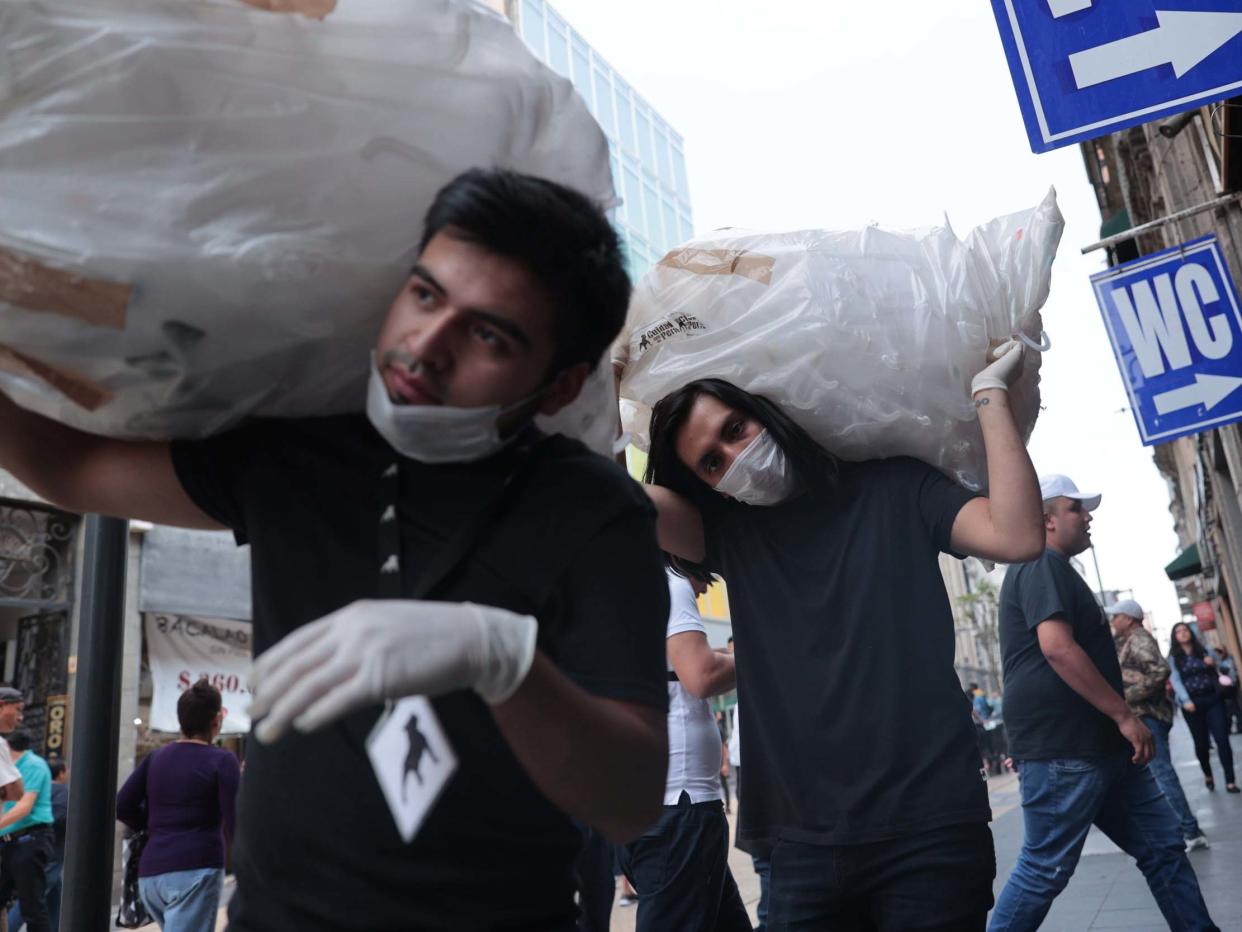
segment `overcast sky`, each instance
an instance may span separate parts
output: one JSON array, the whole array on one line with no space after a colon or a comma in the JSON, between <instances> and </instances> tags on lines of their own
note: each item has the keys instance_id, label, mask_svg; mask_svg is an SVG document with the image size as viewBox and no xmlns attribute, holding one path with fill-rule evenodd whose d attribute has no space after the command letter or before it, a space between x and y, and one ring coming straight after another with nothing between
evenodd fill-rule
<instances>
[{"instance_id":1,"label":"overcast sky","mask_svg":"<svg viewBox=\"0 0 1242 932\"><path fill-rule=\"evenodd\" d=\"M874 221L897 228L937 224L946 212L959 235L995 216L1034 206L1055 185L1067 223L1043 320L1054 345L1042 367L1043 410L1030 445L1037 471L1068 473L1082 489L1105 494L1092 530L1105 588L1131 589L1164 633L1180 615L1174 589L1162 569L1177 553L1166 485L1138 436L1088 278L1106 265L1103 251L1080 255L1080 248L1099 239L1100 214L1077 145L1036 156L1029 149L990 5L979 0L893 0L884 4L860 0L671 0L553 0L560 13L684 136L696 230L730 226L769 229L856 227Z\"/></svg>"}]
</instances>

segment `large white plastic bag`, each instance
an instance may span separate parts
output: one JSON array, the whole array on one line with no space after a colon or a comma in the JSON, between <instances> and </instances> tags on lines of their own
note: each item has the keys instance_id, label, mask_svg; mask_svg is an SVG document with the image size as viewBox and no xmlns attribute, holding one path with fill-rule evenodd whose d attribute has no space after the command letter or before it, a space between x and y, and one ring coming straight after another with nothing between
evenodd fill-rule
<instances>
[{"instance_id":1,"label":"large white plastic bag","mask_svg":"<svg viewBox=\"0 0 1242 932\"><path fill-rule=\"evenodd\" d=\"M216 432L248 414L310 415L362 409L368 353L385 312L412 264L424 214L438 188L467 167L509 167L563 182L604 203L614 197L604 136L571 85L536 61L502 17L465 0L341 0L324 21L259 11L234 0L0 0L0 348L0 385L28 407L87 430L119 436L195 436ZM108 299L65 300L66 285L40 265L103 283ZM599 432L600 416L584 399L553 426ZM124 323L105 319L104 306L120 312Z\"/></svg>"},{"instance_id":2,"label":"large white plastic bag","mask_svg":"<svg viewBox=\"0 0 1242 932\"><path fill-rule=\"evenodd\" d=\"M948 225L917 232L892 232L875 227L837 232L814 230L768 234L723 230L691 241L668 254L637 286L626 327L631 360L621 385L623 425L645 450L651 405L692 380L713 376L776 402L827 449L847 461L907 454L932 464L970 489L984 488L987 476L981 435L969 388L972 377L987 364L989 350L1017 334L1038 346L1043 328L1039 312L1048 295L1051 267L1064 223L1053 190L1037 208L993 220L960 241ZM1039 410L1038 375L1041 353L1029 350L1010 398L1024 439L1029 438Z\"/></svg>"}]
</instances>

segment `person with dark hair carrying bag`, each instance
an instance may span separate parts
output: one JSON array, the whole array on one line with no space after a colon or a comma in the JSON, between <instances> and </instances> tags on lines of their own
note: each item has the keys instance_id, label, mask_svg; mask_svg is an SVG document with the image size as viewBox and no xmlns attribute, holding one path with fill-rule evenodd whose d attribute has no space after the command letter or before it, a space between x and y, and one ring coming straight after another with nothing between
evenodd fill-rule
<instances>
[{"instance_id":1,"label":"person with dark hair carrying bag","mask_svg":"<svg viewBox=\"0 0 1242 932\"><path fill-rule=\"evenodd\" d=\"M177 711L182 737L147 756L126 781L117 796L117 818L135 831L147 833L139 855L138 884L142 905L164 932L214 932L228 851L234 833L236 796L241 772L235 755L212 744L220 731L226 713L221 704L221 693L205 680L199 680L179 697Z\"/></svg>"}]
</instances>

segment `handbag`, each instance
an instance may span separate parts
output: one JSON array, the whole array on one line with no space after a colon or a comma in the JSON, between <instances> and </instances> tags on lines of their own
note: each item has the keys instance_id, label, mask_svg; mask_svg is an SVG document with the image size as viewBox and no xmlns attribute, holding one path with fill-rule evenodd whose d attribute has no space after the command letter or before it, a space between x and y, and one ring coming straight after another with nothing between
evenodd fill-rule
<instances>
[{"instance_id":1,"label":"handbag","mask_svg":"<svg viewBox=\"0 0 1242 932\"><path fill-rule=\"evenodd\" d=\"M152 922L139 893L139 867L141 856L149 837L148 832L144 829L133 833L124 839L122 852L123 877L120 901L116 918L116 927L134 930Z\"/></svg>"},{"instance_id":2,"label":"handbag","mask_svg":"<svg viewBox=\"0 0 1242 932\"><path fill-rule=\"evenodd\" d=\"M148 912L142 900L139 889L139 870L142 853L149 839L149 831L145 827L131 833L123 840L122 851L122 871L123 875L120 901L116 918L116 927L130 929L139 928L154 921ZM149 779L150 761L159 751L154 751L145 762L147 767L145 782ZM143 807L150 817L145 800Z\"/></svg>"}]
</instances>

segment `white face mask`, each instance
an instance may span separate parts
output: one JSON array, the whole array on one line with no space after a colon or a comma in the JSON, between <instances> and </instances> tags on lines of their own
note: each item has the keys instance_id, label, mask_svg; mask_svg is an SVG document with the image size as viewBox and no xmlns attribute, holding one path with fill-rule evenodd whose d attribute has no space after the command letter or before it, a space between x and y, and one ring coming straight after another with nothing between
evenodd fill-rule
<instances>
[{"instance_id":1,"label":"white face mask","mask_svg":"<svg viewBox=\"0 0 1242 932\"><path fill-rule=\"evenodd\" d=\"M776 505L791 498L798 490L798 480L783 451L765 428L740 453L715 487L716 491L749 505L762 506Z\"/></svg>"},{"instance_id":2,"label":"white face mask","mask_svg":"<svg viewBox=\"0 0 1242 932\"><path fill-rule=\"evenodd\" d=\"M534 395L507 407L498 405L466 408L443 405L396 405L392 401L373 356L368 391L367 416L373 426L396 450L406 457L429 464L478 461L500 451L522 431L516 430L505 439L500 436L499 421L504 415L530 403Z\"/></svg>"}]
</instances>

